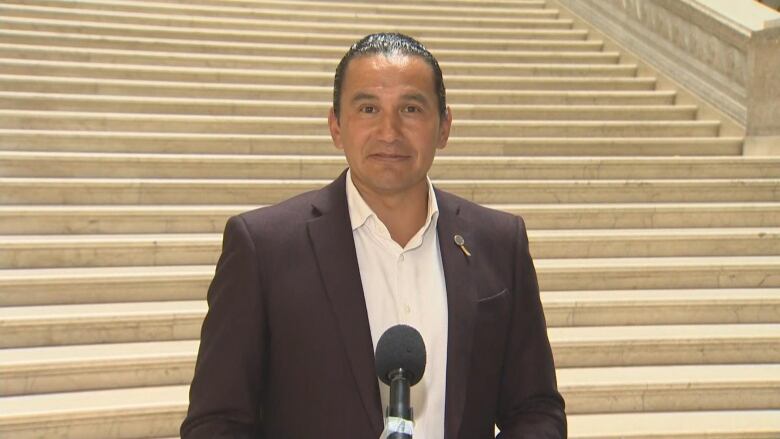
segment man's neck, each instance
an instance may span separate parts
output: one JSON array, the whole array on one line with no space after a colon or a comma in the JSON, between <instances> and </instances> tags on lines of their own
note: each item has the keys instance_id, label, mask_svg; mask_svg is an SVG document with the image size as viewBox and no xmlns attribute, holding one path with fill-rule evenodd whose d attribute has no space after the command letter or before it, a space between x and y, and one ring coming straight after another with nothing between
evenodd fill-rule
<instances>
[{"instance_id":1,"label":"man's neck","mask_svg":"<svg viewBox=\"0 0 780 439\"><path fill-rule=\"evenodd\" d=\"M426 222L428 211L428 194L429 190L427 180L423 180L420 184L400 194L389 195L376 193L361 187L357 182L355 186L363 199L387 228L392 239L403 248Z\"/></svg>"}]
</instances>

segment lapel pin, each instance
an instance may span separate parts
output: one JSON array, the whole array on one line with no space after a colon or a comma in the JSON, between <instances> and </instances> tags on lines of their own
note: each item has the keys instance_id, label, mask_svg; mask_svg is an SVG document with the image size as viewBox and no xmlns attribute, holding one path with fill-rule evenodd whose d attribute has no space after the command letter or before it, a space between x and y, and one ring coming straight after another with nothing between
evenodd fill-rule
<instances>
[{"instance_id":1,"label":"lapel pin","mask_svg":"<svg viewBox=\"0 0 780 439\"><path fill-rule=\"evenodd\" d=\"M454 235L454 241L456 245L458 245L466 256L470 258L471 254L466 247L464 238L460 235L455 234L457 235Z\"/></svg>"}]
</instances>

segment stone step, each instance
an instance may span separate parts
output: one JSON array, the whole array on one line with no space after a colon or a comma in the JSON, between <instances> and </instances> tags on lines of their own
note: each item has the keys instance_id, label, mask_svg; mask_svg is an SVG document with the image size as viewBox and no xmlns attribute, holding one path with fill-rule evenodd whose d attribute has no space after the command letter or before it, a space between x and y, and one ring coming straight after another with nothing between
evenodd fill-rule
<instances>
[{"instance_id":1,"label":"stone step","mask_svg":"<svg viewBox=\"0 0 780 439\"><path fill-rule=\"evenodd\" d=\"M535 263L540 286L543 291L665 289L740 288L772 288L780 286L780 259L775 256L751 256L746 257L686 257L630 258L547 259L537 259Z\"/></svg>"},{"instance_id":2,"label":"stone step","mask_svg":"<svg viewBox=\"0 0 780 439\"><path fill-rule=\"evenodd\" d=\"M531 9L546 8L548 4L543 0L395 0L392 4L401 5L412 5L447 6L458 6L488 8L522 8ZM374 5L378 3L368 0L347 0L336 2L339 4L346 2L351 4L356 3ZM163 0L172 3L184 3L189 4L189 0ZM212 0L197 0L193 3L200 4L216 4L214 3L208 3ZM243 4L250 5L255 4L255 0L246 0ZM235 4L233 0L218 0L217 3L225 1ZM275 3L275 0L270 0Z\"/></svg>"},{"instance_id":3,"label":"stone step","mask_svg":"<svg viewBox=\"0 0 780 439\"><path fill-rule=\"evenodd\" d=\"M0 235L103 234L222 233L226 221L229 216L260 207L249 205L131 205L97 206L81 205L8 205L0 207ZM665 203L521 204L494 204L490 207L522 216L530 230L552 229L626 229L732 227L780 227L780 202L730 203Z\"/></svg>"},{"instance_id":4,"label":"stone step","mask_svg":"<svg viewBox=\"0 0 780 439\"><path fill-rule=\"evenodd\" d=\"M325 180L195 179L23 178L3 178L0 183L5 189L0 195L0 204L126 205L131 204L242 204L249 200L258 205L276 203L306 191L319 189L329 182ZM560 203L715 202L779 202L780 179L762 179L671 179L593 180L436 180L436 186L478 203Z\"/></svg>"},{"instance_id":5,"label":"stone step","mask_svg":"<svg viewBox=\"0 0 780 439\"><path fill-rule=\"evenodd\" d=\"M253 32L258 30L295 33L328 33L348 35L352 37L364 35L378 31L376 25L356 20L338 23L326 21L235 18L188 16L142 12L125 12L114 10L85 9L83 2L80 8L48 6L42 6L38 1L10 2L0 5L0 15L7 17L85 21L101 23L180 27L202 30L217 30L236 32ZM402 20L382 27L389 31L396 31L422 38L460 38L464 37L501 39L506 38L527 38L557 40L586 39L588 34L586 30L572 29L573 21L564 19L556 20L523 20L522 25L508 28L490 27L478 27L465 23L460 23L456 26L441 25L430 22L420 25L415 25ZM449 4L442 10L451 10L453 5Z\"/></svg>"},{"instance_id":6,"label":"stone step","mask_svg":"<svg viewBox=\"0 0 780 439\"><path fill-rule=\"evenodd\" d=\"M530 8L520 8L505 14L486 14L484 11L475 15L459 13L457 9L451 10L452 15L438 13L437 8L407 9L402 14L398 11L404 8L362 11L341 10L323 5L326 10L320 11L288 5L275 8L208 6L151 2L85 0L10 0L8 4L32 4L37 6L73 8L79 10L121 12L177 16L211 17L225 19L242 19L303 22L326 22L332 24L347 24L357 21L375 26L382 25L391 25L401 22L411 25L457 26L461 24L465 26L485 28L513 28L533 24L540 27L567 28L571 26L571 20L558 19L559 11L552 9Z\"/></svg>"},{"instance_id":7,"label":"stone step","mask_svg":"<svg viewBox=\"0 0 780 439\"><path fill-rule=\"evenodd\" d=\"M780 322L780 290L769 288L756 289L722 289L621 290L609 291L546 291L542 293L549 324L559 326L596 326L600 324L619 325L645 324L720 323L759 323ZM120 288L102 291L86 288L82 294L63 295L53 286L47 291L44 279L42 286L33 282L25 283L26 279L6 279L4 283L9 290L0 296L0 306L23 306L90 303L133 302L155 300L197 300L203 298L205 293L195 288L170 291L154 288L143 294L132 288ZM128 272L128 267L122 267L118 271ZM76 273L86 271L83 269L75 269ZM85 275L80 278L88 280Z\"/></svg>"},{"instance_id":8,"label":"stone step","mask_svg":"<svg viewBox=\"0 0 780 439\"><path fill-rule=\"evenodd\" d=\"M392 4L397 5L405 5L448 6L471 7L488 8L491 10L495 8L531 9L546 8L547 6L544 0L394 0ZM237 5L236 0L197 0L193 1L185 0L163 0L169 3L177 3L211 5L224 4ZM369 0L344 0L336 2L338 4L362 4L377 5L377 3ZM265 0L242 0L240 4L249 6L261 3L266 4ZM269 3L279 3L279 0L268 0Z\"/></svg>"},{"instance_id":9,"label":"stone step","mask_svg":"<svg viewBox=\"0 0 780 439\"><path fill-rule=\"evenodd\" d=\"M0 59L0 66L4 74L30 76L29 80L34 82L39 75L82 78L167 82L187 82L178 87L194 87L196 82L208 94L200 97L226 97L225 93L247 88L256 92L265 88L275 90L275 95L265 97L282 99L290 90L278 86L319 87L300 90L307 92L309 96L322 94L322 88L333 87L333 72L264 70L256 69L222 69L210 68L113 64L68 62L37 60ZM656 80L651 77L595 77L460 75L445 75L445 83L450 90L462 90L455 94L472 94L471 90L480 90L484 94L490 95L487 90L497 93L509 93L505 99L512 99L513 93L535 91L581 92L587 91L626 92L654 91ZM558 63L562 60L533 55L522 58L530 63ZM146 84L152 88L162 84ZM181 90L174 90L179 94L174 96L181 96Z\"/></svg>"},{"instance_id":10,"label":"stone step","mask_svg":"<svg viewBox=\"0 0 780 439\"><path fill-rule=\"evenodd\" d=\"M61 437L87 439L115 438L120 439L157 438L167 436L178 436L179 427L186 413L188 402L188 385L60 393L0 398L0 436L18 439L25 439Z\"/></svg>"},{"instance_id":11,"label":"stone step","mask_svg":"<svg viewBox=\"0 0 780 439\"><path fill-rule=\"evenodd\" d=\"M136 130L140 132L172 132L196 134L216 133L233 134L268 134L281 135L295 133L302 135L328 135L328 130L326 117L221 116L140 114L86 112L7 110L0 110L0 128L5 129L127 131ZM658 121L561 121L485 120L459 120L452 123L452 137L620 137L630 135L638 137L717 137L722 123L716 120Z\"/></svg>"},{"instance_id":12,"label":"stone step","mask_svg":"<svg viewBox=\"0 0 780 439\"><path fill-rule=\"evenodd\" d=\"M530 229L558 229L657 228L734 227L780 227L780 203L751 202L747 203L698 203L627 203L599 204L511 205L494 204L490 207L522 216Z\"/></svg>"},{"instance_id":13,"label":"stone step","mask_svg":"<svg viewBox=\"0 0 780 439\"><path fill-rule=\"evenodd\" d=\"M605 324L619 325L624 324L681 323L715 323L722 322L735 323L780 321L779 290L767 288L754 291L720 289L716 290L581 291L543 292L543 299L549 323L553 325L575 325L579 326ZM16 281L15 289L12 281L5 284L9 287L9 292L0 296L0 306L14 306L79 303L83 301L94 303L127 302L150 300L195 300L203 297L203 292L196 289L175 292L170 296L155 296L153 291L145 295L140 295L134 289L109 291L75 295L63 295L54 289L47 292L38 287L39 294L27 294L24 283ZM36 289L36 285L30 284L30 290Z\"/></svg>"},{"instance_id":14,"label":"stone step","mask_svg":"<svg viewBox=\"0 0 780 439\"><path fill-rule=\"evenodd\" d=\"M105 390L0 398L0 408L8 408L7 414L0 414L0 433L12 434L15 439L28 439L42 437L77 437L87 439L114 437L126 438L178 436L178 428L186 412L188 396L187 386L170 386ZM722 410L714 411L578 414L569 415L569 437L578 439L609 438L643 439L654 438L678 438L705 439L716 435L720 439L766 438L775 436L780 430L780 410L762 409L758 410ZM95 401L88 406L85 401Z\"/></svg>"},{"instance_id":15,"label":"stone step","mask_svg":"<svg viewBox=\"0 0 780 439\"><path fill-rule=\"evenodd\" d=\"M662 325L644 326L554 327L548 328L548 334L552 345L557 370L580 367L656 366L778 363L780 359L780 324L769 324Z\"/></svg>"},{"instance_id":16,"label":"stone step","mask_svg":"<svg viewBox=\"0 0 780 439\"><path fill-rule=\"evenodd\" d=\"M541 297L548 325L558 327L659 325L664 324L684 325L693 324L780 323L780 288L739 289L712 288L708 289L621 290L543 291Z\"/></svg>"},{"instance_id":17,"label":"stone step","mask_svg":"<svg viewBox=\"0 0 780 439\"><path fill-rule=\"evenodd\" d=\"M42 32L71 35L136 37L178 41L185 40L190 43L188 47L203 42L209 46L218 45L248 48L255 44L261 47L267 47L272 44L283 45L312 45L344 49L364 36L359 34L315 33L300 33L259 30L251 31L232 31L186 27L156 26L47 19L2 17L0 23L5 30L28 32ZM428 37L421 40L434 53L443 50L538 51L599 51L603 49L603 40L584 40L575 36L567 40L535 39L538 33L530 32L522 37L495 39L486 38ZM337 58L331 59L331 63L337 62Z\"/></svg>"},{"instance_id":18,"label":"stone step","mask_svg":"<svg viewBox=\"0 0 780 439\"><path fill-rule=\"evenodd\" d=\"M332 87L324 86L245 84L237 83L211 83L93 78L44 76L0 75L0 90L6 92L51 93L64 93L97 95L163 97L186 98L196 96L203 99L225 99L255 101L263 99L280 100L332 101ZM453 104L582 105L673 105L677 96L675 91L609 90L511 90L463 88L447 90L448 103ZM606 87L602 80L579 83L581 86ZM540 85L552 87L555 83L550 79L545 79L546 83ZM476 81L473 86L481 86Z\"/></svg>"},{"instance_id":19,"label":"stone step","mask_svg":"<svg viewBox=\"0 0 780 439\"><path fill-rule=\"evenodd\" d=\"M597 414L619 412L634 412L716 410L780 409L780 364L747 365L706 365L604 368L577 368L557 370L559 388L566 402L566 414Z\"/></svg>"},{"instance_id":20,"label":"stone step","mask_svg":"<svg viewBox=\"0 0 780 439\"><path fill-rule=\"evenodd\" d=\"M557 371L560 389L567 401L567 414L647 411L755 409L780 408L778 372L779 365L690 365L686 366L648 366L597 368L562 368ZM158 386L188 385L194 370L197 341L177 341L12 349L0 350L0 374L3 378L0 393L4 397L59 392Z\"/></svg>"},{"instance_id":21,"label":"stone step","mask_svg":"<svg viewBox=\"0 0 780 439\"><path fill-rule=\"evenodd\" d=\"M191 265L216 264L221 250L222 238L219 233L199 234L81 235L16 235L0 236L0 248L5 249L0 255L0 268L33 268ZM544 259L563 258L658 257L675 256L780 256L780 228L729 228L720 229L711 228L697 229L597 229L575 230L533 230L529 232L531 252L535 257Z\"/></svg>"},{"instance_id":22,"label":"stone step","mask_svg":"<svg viewBox=\"0 0 780 439\"><path fill-rule=\"evenodd\" d=\"M145 178L290 179L324 179L337 175L348 166L343 156L302 155L186 154L48 152L28 151L0 151L0 177ZM437 156L429 174L432 179L479 179L487 174L493 179L534 179L538 180L593 179L689 179L712 178L780 178L780 157L570 157Z\"/></svg>"},{"instance_id":23,"label":"stone step","mask_svg":"<svg viewBox=\"0 0 780 439\"><path fill-rule=\"evenodd\" d=\"M128 302L177 301L203 299L214 272L214 265L188 266L84 268L7 270L0 270L0 305L29 304L39 305L52 304L107 303Z\"/></svg>"},{"instance_id":24,"label":"stone step","mask_svg":"<svg viewBox=\"0 0 780 439\"><path fill-rule=\"evenodd\" d=\"M751 410L749 411L726 411L623 413L568 416L569 438L574 439L707 439L714 437L722 439L767 438L776 437L780 432L780 410Z\"/></svg>"},{"instance_id":25,"label":"stone step","mask_svg":"<svg viewBox=\"0 0 780 439\"><path fill-rule=\"evenodd\" d=\"M301 58L278 56L255 56L210 54L206 55L189 53L181 54L165 52L100 49L84 49L76 47L53 47L18 44L0 44L0 57L8 59L37 60L55 62L170 66L227 69L268 69L323 72L334 73L338 59L312 58ZM637 72L637 64L539 64L510 62L496 63L469 61L454 61L441 64L443 70L449 75L548 76L581 77L635 77Z\"/></svg>"},{"instance_id":26,"label":"stone step","mask_svg":"<svg viewBox=\"0 0 780 439\"><path fill-rule=\"evenodd\" d=\"M171 385L189 385L192 378L199 341L195 340L125 343L6 349L0 350L0 396L27 395L59 392Z\"/></svg>"},{"instance_id":27,"label":"stone step","mask_svg":"<svg viewBox=\"0 0 780 439\"><path fill-rule=\"evenodd\" d=\"M307 44L284 44L196 41L181 39L88 35L57 32L4 30L0 31L0 40L7 44L16 44L151 51L164 51L184 53L246 55L271 55L339 59L346 52L343 46L335 46ZM509 50L485 49L440 49L435 51L437 59L443 62L456 61L479 60L483 62L518 62L592 64L618 63L620 56L618 52L602 52L599 44L595 46L586 42L575 43L542 41L538 42L530 40L526 43L519 42L516 49Z\"/></svg>"},{"instance_id":28,"label":"stone step","mask_svg":"<svg viewBox=\"0 0 780 439\"><path fill-rule=\"evenodd\" d=\"M95 304L75 305L54 305L27 307L0 307L0 348L71 345L75 344L132 342L178 340L198 340L207 304L202 300L190 301L148 302Z\"/></svg>"},{"instance_id":29,"label":"stone step","mask_svg":"<svg viewBox=\"0 0 780 439\"><path fill-rule=\"evenodd\" d=\"M575 230L529 230L529 239L532 256L542 259L589 258L709 256L780 256L780 228L769 228L747 229L728 227L730 228L674 229L597 229Z\"/></svg>"},{"instance_id":30,"label":"stone step","mask_svg":"<svg viewBox=\"0 0 780 439\"><path fill-rule=\"evenodd\" d=\"M0 108L31 111L58 111L159 114L231 116L294 117L326 117L332 104L327 101L286 101L266 100L260 101L181 98L95 96L88 95L6 92L0 92ZM653 106L627 105L623 106L605 105L508 105L452 104L452 111L460 120L538 120L542 121L571 120L632 121L688 121L696 119L697 107L693 105L675 105Z\"/></svg>"},{"instance_id":31,"label":"stone step","mask_svg":"<svg viewBox=\"0 0 780 439\"><path fill-rule=\"evenodd\" d=\"M344 153L335 148L329 135L207 134L100 131L0 129L0 149L18 151L107 152L218 154L296 154L340 156ZM447 148L439 151L439 155L480 156L605 156L609 157L646 156L741 156L743 139L739 137L679 137L657 138L624 137L616 138L599 137L585 138L521 138L517 137L487 138L462 136L450 138Z\"/></svg>"},{"instance_id":32,"label":"stone step","mask_svg":"<svg viewBox=\"0 0 780 439\"><path fill-rule=\"evenodd\" d=\"M571 321L551 322L548 331L558 368L577 367L605 367L647 365L706 364L742 364L771 363L780 361L780 327L779 323L697 324L668 325L664 324L616 326L571 326ZM0 308L1 333L0 348L22 348L104 343L119 343L188 340L198 340L207 305L204 300L174 302L149 302L8 307ZM763 297L764 303L771 303L776 312L778 304L776 291L772 298ZM617 313L638 312L634 310L621 310L615 305ZM739 303L731 305L732 309L738 307Z\"/></svg>"},{"instance_id":33,"label":"stone step","mask_svg":"<svg viewBox=\"0 0 780 439\"><path fill-rule=\"evenodd\" d=\"M114 21L107 17L98 18L89 16L94 11L86 11L86 16L81 14L74 18L69 10L9 5L2 5L0 9L4 13L0 21L6 29L24 31L42 31L81 34L171 38L195 41L254 42L288 44L292 43L305 44L314 43L346 47L363 37L365 33L358 31L345 33L343 29L333 31L312 29L303 31L292 29L273 30L264 28L262 24L253 29L232 29L197 25L194 21L178 23L167 20L163 23L150 23L146 24L128 23L119 16ZM603 41L588 39L586 31L541 29L531 27L526 29L518 29L512 33L502 32L491 35L491 29L484 29L483 35L471 35L442 33L438 35L430 32L420 39L432 50L480 48L487 49L516 49L526 42L547 43L554 47L563 44L575 48L601 49ZM449 8L439 10L446 12Z\"/></svg>"},{"instance_id":34,"label":"stone step","mask_svg":"<svg viewBox=\"0 0 780 439\"><path fill-rule=\"evenodd\" d=\"M191 6L195 5L209 7L235 8L290 9L304 9L308 11L316 11L329 12L335 9L342 12L407 14L411 15L428 14L447 16L475 16L498 17L534 15L557 15L542 1L530 2L509 2L490 5L486 5L481 2L459 2L445 3L450 7L442 8L443 2L420 2L400 4L395 3L357 2L352 1L334 2L325 5L315 0L302 1L256 0L246 1L224 0L209 0L175 1L165 0L165 3Z\"/></svg>"},{"instance_id":35,"label":"stone step","mask_svg":"<svg viewBox=\"0 0 780 439\"><path fill-rule=\"evenodd\" d=\"M0 396L125 387L179 384L187 384L191 380L198 340L148 342L27 348L7 348L0 351ZM679 323L707 323L707 317L713 319L712 323L752 323L764 321L768 323L780 321L780 289L745 290L725 290L639 291L606 292L600 291L578 292L578 297L563 298L564 292L547 292L542 295L549 325L579 325L579 321L563 318L561 307L566 306L568 316L577 315L586 325L592 323L587 317L593 317L597 306L605 313L611 309L624 318L645 306L654 316L655 324L672 322L663 310L668 309L682 317L678 307L685 307L694 318ZM583 384L592 383L592 379L569 379ZM562 373L573 373L572 369L558 369L559 380ZM616 318L597 321L603 326ZM634 377L632 381L642 383L642 379Z\"/></svg>"},{"instance_id":36,"label":"stone step","mask_svg":"<svg viewBox=\"0 0 780 439\"><path fill-rule=\"evenodd\" d=\"M558 259L536 259L535 264L542 291L619 290L654 289L765 288L780 288L780 256L705 257L622 258ZM0 269L0 305L61 303L66 304L167 300L191 300L204 297L214 273L214 265L182 266L111 267L30 269Z\"/></svg>"},{"instance_id":37,"label":"stone step","mask_svg":"<svg viewBox=\"0 0 780 439\"><path fill-rule=\"evenodd\" d=\"M24 235L0 236L0 248L5 249L0 255L0 269L11 268L107 267L185 265L216 264L221 250L222 238L218 232L209 234L170 234L136 235Z\"/></svg>"}]
</instances>

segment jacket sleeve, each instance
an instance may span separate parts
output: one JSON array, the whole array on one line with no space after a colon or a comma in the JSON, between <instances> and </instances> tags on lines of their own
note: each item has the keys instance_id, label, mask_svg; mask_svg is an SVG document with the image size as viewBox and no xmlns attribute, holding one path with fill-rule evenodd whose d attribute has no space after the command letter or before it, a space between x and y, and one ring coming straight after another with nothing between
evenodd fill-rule
<instances>
[{"instance_id":1,"label":"jacket sleeve","mask_svg":"<svg viewBox=\"0 0 780 439\"><path fill-rule=\"evenodd\" d=\"M194 376L190 389L190 402L188 412L180 431L182 439L245 438L257 438L261 430L261 394L263 387L266 330L257 254L254 243L243 219L239 216L229 219L224 232L222 253L217 264L215 275L208 290L208 312L202 327L200 344Z\"/></svg>"},{"instance_id":2,"label":"jacket sleeve","mask_svg":"<svg viewBox=\"0 0 780 439\"><path fill-rule=\"evenodd\" d=\"M527 234L523 221L518 217L517 235L515 241L514 265L515 269L511 324L506 350L497 417L497 426L500 432L497 438L508 439L533 438L563 439L567 437L567 426L564 401L557 389L555 368L540 297L537 279L529 249Z\"/></svg>"}]
</instances>

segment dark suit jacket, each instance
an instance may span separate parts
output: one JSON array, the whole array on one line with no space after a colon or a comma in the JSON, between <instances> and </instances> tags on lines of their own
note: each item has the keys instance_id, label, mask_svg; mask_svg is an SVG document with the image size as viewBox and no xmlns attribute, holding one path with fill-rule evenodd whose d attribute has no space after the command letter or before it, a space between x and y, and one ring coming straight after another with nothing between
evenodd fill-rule
<instances>
[{"instance_id":1,"label":"dark suit jacket","mask_svg":"<svg viewBox=\"0 0 780 439\"><path fill-rule=\"evenodd\" d=\"M208 295L209 310L202 329L200 349L191 388L189 412L181 428L182 438L253 438L286 439L343 438L378 439L383 429L383 414L374 367L373 348L345 194L345 173L322 190L306 193L279 204L231 217L226 226L222 251ZM448 299L448 341L445 416L445 438L480 439L494 437L494 423L500 427L502 438L566 438L566 423L563 401L556 388L555 370L523 221L517 217L485 208L436 189L439 208L438 231ZM462 235L472 255L468 258L452 240L455 234Z\"/></svg>"}]
</instances>

